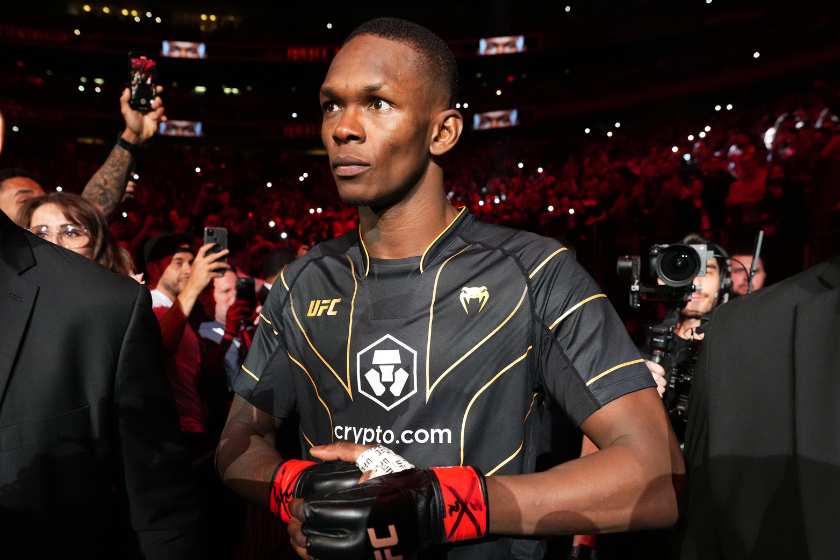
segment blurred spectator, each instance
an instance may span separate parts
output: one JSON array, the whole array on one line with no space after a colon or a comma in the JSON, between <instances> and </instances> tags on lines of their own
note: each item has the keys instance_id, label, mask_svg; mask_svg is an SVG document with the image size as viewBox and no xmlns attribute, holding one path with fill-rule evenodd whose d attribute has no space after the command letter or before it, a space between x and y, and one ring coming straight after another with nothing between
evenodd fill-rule
<instances>
[{"instance_id":1,"label":"blurred spectator","mask_svg":"<svg viewBox=\"0 0 840 560\"><path fill-rule=\"evenodd\" d=\"M159 321L163 337L167 374L174 394L182 431L194 462L215 447L208 433L208 421L206 405L201 396L199 378L201 373L199 340L188 320L201 293L213 279L221 277L230 265L217 261L227 255L227 250L206 255L212 244L205 244L194 256L190 238L171 234L164 234L148 241L145 248L146 266L153 303L153 310Z\"/></svg>"},{"instance_id":2,"label":"blurred spectator","mask_svg":"<svg viewBox=\"0 0 840 560\"><path fill-rule=\"evenodd\" d=\"M236 300L236 284L237 276L234 270L228 269L222 276L213 279L214 314L212 320L201 322L197 333L205 349L202 359L202 369L209 378L223 378L228 403L233 396L233 383L250 345L250 338L247 328L253 326L254 310L246 300Z\"/></svg>"},{"instance_id":3,"label":"blurred spectator","mask_svg":"<svg viewBox=\"0 0 840 560\"><path fill-rule=\"evenodd\" d=\"M98 262L115 272L134 277L139 280L139 274L135 277L131 258L127 250L121 247L110 233L107 222L101 212L85 199L71 193L51 193L51 194L30 199L23 204L20 210L20 225L39 237L66 248Z\"/></svg>"},{"instance_id":4,"label":"blurred spectator","mask_svg":"<svg viewBox=\"0 0 840 560\"><path fill-rule=\"evenodd\" d=\"M288 265L295 260L296 254L290 249L281 247L269 251L265 256L263 263L262 270L264 282L257 294L260 305L264 304L273 285Z\"/></svg>"},{"instance_id":5,"label":"blurred spectator","mask_svg":"<svg viewBox=\"0 0 840 560\"><path fill-rule=\"evenodd\" d=\"M731 254L732 278L732 289L734 298L748 293L749 278L750 272L753 262L753 253L747 251L739 250ZM752 292L763 288L767 277L764 265L763 258L759 257L756 273L752 282Z\"/></svg>"}]
</instances>

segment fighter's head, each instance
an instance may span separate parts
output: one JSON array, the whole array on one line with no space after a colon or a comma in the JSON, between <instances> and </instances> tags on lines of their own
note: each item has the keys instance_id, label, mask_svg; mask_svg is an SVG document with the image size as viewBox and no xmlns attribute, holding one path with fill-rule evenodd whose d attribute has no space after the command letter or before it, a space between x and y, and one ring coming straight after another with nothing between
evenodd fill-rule
<instances>
[{"instance_id":1,"label":"fighter's head","mask_svg":"<svg viewBox=\"0 0 840 560\"><path fill-rule=\"evenodd\" d=\"M431 172L441 173L434 158L448 152L457 142L463 127L462 116L454 108L457 92L457 69L454 57L445 42L426 28L410 22L393 18L380 18L363 24L351 33L332 63L320 92L323 117L322 136L341 198L351 205L383 208L400 201Z\"/></svg>"}]
</instances>

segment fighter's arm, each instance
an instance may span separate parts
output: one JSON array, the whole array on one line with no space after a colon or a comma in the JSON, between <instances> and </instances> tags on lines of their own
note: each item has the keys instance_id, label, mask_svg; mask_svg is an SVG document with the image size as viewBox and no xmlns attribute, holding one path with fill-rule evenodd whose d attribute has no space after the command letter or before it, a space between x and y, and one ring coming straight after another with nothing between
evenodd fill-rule
<instances>
[{"instance_id":1,"label":"fighter's arm","mask_svg":"<svg viewBox=\"0 0 840 560\"><path fill-rule=\"evenodd\" d=\"M683 505L685 468L681 452L657 393L654 389L645 389L618 398L591 415L582 425L583 432L599 447L600 451L563 464L543 473L513 476L486 477L490 509L489 531L496 534L529 535L583 533L600 533L669 527L675 524Z\"/></svg>"},{"instance_id":2,"label":"fighter's arm","mask_svg":"<svg viewBox=\"0 0 840 560\"><path fill-rule=\"evenodd\" d=\"M260 410L238 395L235 394L227 422L222 433L216 456L216 466L221 479L238 494L263 507L269 507L270 490L273 476L276 468L283 460L279 453L275 448L275 435L282 425L282 420Z\"/></svg>"}]
</instances>

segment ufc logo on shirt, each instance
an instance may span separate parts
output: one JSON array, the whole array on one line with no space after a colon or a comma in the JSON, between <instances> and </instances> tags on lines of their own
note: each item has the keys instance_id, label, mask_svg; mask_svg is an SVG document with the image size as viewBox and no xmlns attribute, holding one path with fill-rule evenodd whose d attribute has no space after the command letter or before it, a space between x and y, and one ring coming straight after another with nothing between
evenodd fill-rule
<instances>
[{"instance_id":1,"label":"ufc logo on shirt","mask_svg":"<svg viewBox=\"0 0 840 560\"><path fill-rule=\"evenodd\" d=\"M337 311L334 310L335 305L341 301L341 298L332 299L314 300L311 301L307 315L310 317L315 316L321 316L326 310L328 315L337 315Z\"/></svg>"},{"instance_id":2,"label":"ufc logo on shirt","mask_svg":"<svg viewBox=\"0 0 840 560\"><path fill-rule=\"evenodd\" d=\"M374 551L375 560L403 560L402 555L392 556L390 547L398 545L399 539L394 525L388 525L389 535L387 538L377 538L375 530L372 527L367 529L371 544L375 550Z\"/></svg>"}]
</instances>

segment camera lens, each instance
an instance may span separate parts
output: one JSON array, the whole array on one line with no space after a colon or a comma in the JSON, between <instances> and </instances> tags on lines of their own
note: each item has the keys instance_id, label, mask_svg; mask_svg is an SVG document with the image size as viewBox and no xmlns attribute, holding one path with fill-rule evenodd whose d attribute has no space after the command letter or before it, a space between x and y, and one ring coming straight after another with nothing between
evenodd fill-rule
<instances>
[{"instance_id":1,"label":"camera lens","mask_svg":"<svg viewBox=\"0 0 840 560\"><path fill-rule=\"evenodd\" d=\"M656 272L666 285L674 287L681 287L690 285L700 270L700 266L699 257L696 251L689 247L684 245L673 245L663 250L659 256L656 263Z\"/></svg>"}]
</instances>

